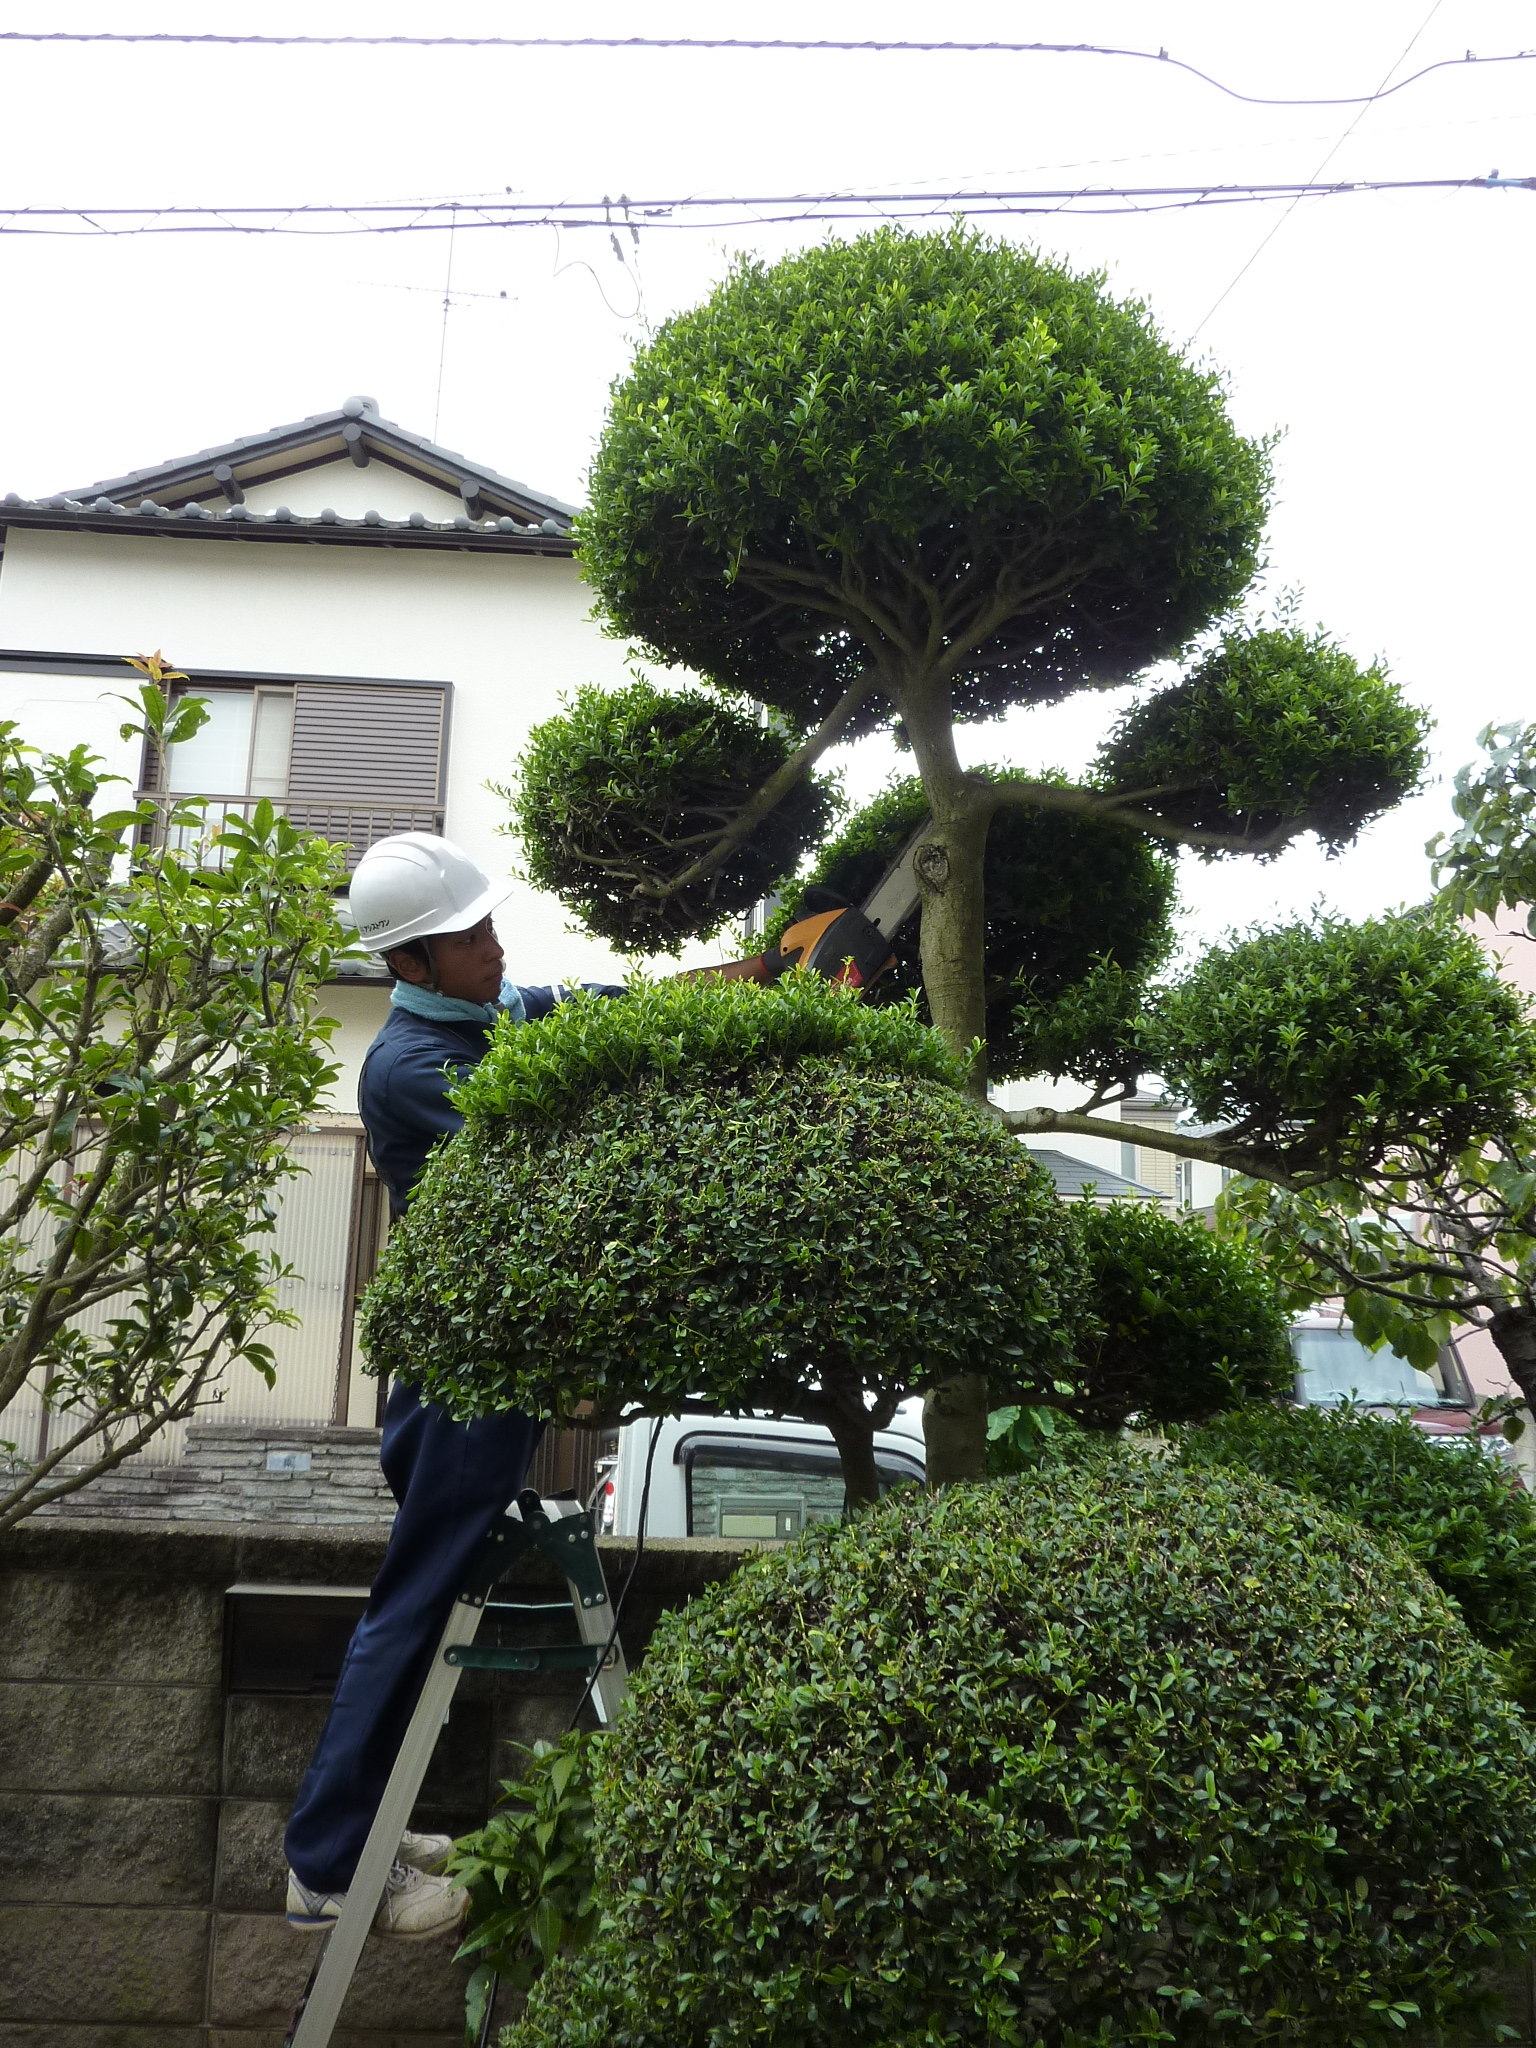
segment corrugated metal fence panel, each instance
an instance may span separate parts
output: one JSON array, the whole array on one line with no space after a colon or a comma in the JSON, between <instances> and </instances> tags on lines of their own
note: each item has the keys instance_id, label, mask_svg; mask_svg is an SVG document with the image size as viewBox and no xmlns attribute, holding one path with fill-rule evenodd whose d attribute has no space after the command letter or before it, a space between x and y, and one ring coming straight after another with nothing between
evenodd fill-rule
<instances>
[{"instance_id":1,"label":"corrugated metal fence panel","mask_svg":"<svg viewBox=\"0 0 1536 2048\"><path fill-rule=\"evenodd\" d=\"M431 806L438 802L445 693L441 688L301 683L297 684L288 783L289 804L296 807L309 800L330 798L383 807L392 803Z\"/></svg>"},{"instance_id":2,"label":"corrugated metal fence panel","mask_svg":"<svg viewBox=\"0 0 1536 2048\"><path fill-rule=\"evenodd\" d=\"M333 1413L348 1276L361 1136L348 1131L296 1132L289 1145L303 1171L279 1184L276 1231L254 1240L297 1269L278 1289L279 1303L299 1316L296 1326L270 1328L265 1337L276 1355L277 1379L271 1390L255 1370L242 1362L230 1366L222 1382L223 1399L205 1411L229 1420L329 1422ZM14 1442L23 1458L38 1454L43 1411L40 1375L0 1415L0 1441ZM178 1462L184 1448L185 1424L161 1430L134 1462L158 1466ZM122 1297L110 1297L75 1319L78 1327L101 1336L121 1307ZM67 1413L53 1416L48 1433L53 1444L79 1424ZM98 1453L86 1446L77 1454L81 1462Z\"/></svg>"},{"instance_id":3,"label":"corrugated metal fence panel","mask_svg":"<svg viewBox=\"0 0 1536 2048\"><path fill-rule=\"evenodd\" d=\"M239 1363L228 1370L218 1411L220 1419L327 1422L332 1418L346 1298L355 1182L362 1138L350 1132L297 1132L290 1148L302 1172L280 1184L277 1223L273 1235L260 1240L295 1268L295 1275L278 1286L279 1304L301 1318L294 1327L272 1327L264 1335L276 1355L277 1382L270 1390L252 1367Z\"/></svg>"}]
</instances>

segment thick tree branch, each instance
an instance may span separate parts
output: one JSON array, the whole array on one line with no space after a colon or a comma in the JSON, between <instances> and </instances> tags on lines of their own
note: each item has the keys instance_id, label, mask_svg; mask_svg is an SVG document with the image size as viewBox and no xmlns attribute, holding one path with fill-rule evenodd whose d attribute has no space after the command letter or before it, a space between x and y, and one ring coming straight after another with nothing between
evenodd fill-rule
<instances>
[{"instance_id":1,"label":"thick tree branch","mask_svg":"<svg viewBox=\"0 0 1536 2048\"><path fill-rule=\"evenodd\" d=\"M859 708L877 686L878 678L872 669L851 686L810 736L768 777L734 820L704 853L669 882L637 882L633 894L663 901L710 876L772 811L806 774L820 756L839 740Z\"/></svg>"},{"instance_id":2,"label":"thick tree branch","mask_svg":"<svg viewBox=\"0 0 1536 2048\"><path fill-rule=\"evenodd\" d=\"M999 808L1031 808L1057 811L1095 819L1190 847L1218 849L1255 856L1279 851L1292 839L1308 828L1305 819L1289 820L1263 836L1184 826L1128 803L1117 793L1096 791L1078 786L1000 780L976 783L972 800L978 811L990 814Z\"/></svg>"},{"instance_id":3,"label":"thick tree branch","mask_svg":"<svg viewBox=\"0 0 1536 2048\"><path fill-rule=\"evenodd\" d=\"M1298 1191L1322 1181L1325 1175L1299 1173L1287 1166L1283 1156L1265 1149L1229 1143L1213 1138L1044 1107L998 1113L1007 1128L1017 1133L1036 1135L1055 1132L1115 1140L1198 1160Z\"/></svg>"}]
</instances>

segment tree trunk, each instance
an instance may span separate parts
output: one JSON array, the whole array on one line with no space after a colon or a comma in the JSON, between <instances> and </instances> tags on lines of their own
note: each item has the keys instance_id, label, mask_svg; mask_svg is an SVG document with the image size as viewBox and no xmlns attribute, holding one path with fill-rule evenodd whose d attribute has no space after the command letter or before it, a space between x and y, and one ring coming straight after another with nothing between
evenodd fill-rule
<instances>
[{"instance_id":1,"label":"tree trunk","mask_svg":"<svg viewBox=\"0 0 1536 2048\"><path fill-rule=\"evenodd\" d=\"M982 1103L987 1100L984 861L991 814L960 766L955 747L952 705L948 688L915 679L898 693L898 702L930 806L931 828L913 860L921 895L920 951L924 988L932 1021L956 1052L969 1059L968 1091ZM924 1399L927 1480L931 1487L985 1480L988 1391L985 1376L969 1372L935 1386Z\"/></svg>"},{"instance_id":2,"label":"tree trunk","mask_svg":"<svg viewBox=\"0 0 1536 2048\"><path fill-rule=\"evenodd\" d=\"M967 1372L936 1385L925 1395L923 1416L926 1451L926 1478L930 1488L983 1480L987 1477L986 1437L990 1392L985 1375Z\"/></svg>"},{"instance_id":3,"label":"tree trunk","mask_svg":"<svg viewBox=\"0 0 1536 2048\"><path fill-rule=\"evenodd\" d=\"M1490 1335L1528 1407L1536 1418L1536 1304L1519 1303L1493 1313L1488 1325Z\"/></svg>"},{"instance_id":4,"label":"tree trunk","mask_svg":"<svg viewBox=\"0 0 1536 2048\"><path fill-rule=\"evenodd\" d=\"M841 1402L830 1408L824 1418L838 1449L845 1485L846 1507L849 1512L876 1504L879 1498L879 1483L874 1451L874 1430L867 1412L861 1406L857 1415Z\"/></svg>"}]
</instances>

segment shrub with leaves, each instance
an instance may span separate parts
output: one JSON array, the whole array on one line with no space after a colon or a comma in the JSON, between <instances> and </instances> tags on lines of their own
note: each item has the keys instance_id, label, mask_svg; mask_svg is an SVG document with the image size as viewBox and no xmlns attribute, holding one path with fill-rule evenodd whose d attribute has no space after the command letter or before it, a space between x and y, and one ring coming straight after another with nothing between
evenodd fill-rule
<instances>
[{"instance_id":1,"label":"shrub with leaves","mask_svg":"<svg viewBox=\"0 0 1536 2048\"><path fill-rule=\"evenodd\" d=\"M1266 842L1290 818L1303 813L1324 845L1334 850L1354 840L1363 825L1413 794L1425 773L1429 715L1404 701L1378 663L1362 669L1333 639L1283 622L1264 629L1229 632L1180 682L1145 699L1128 713L1100 753L1098 770L1108 788L1134 793L1150 812L1193 828L1241 834ZM1241 850L1237 844L1202 848L1207 859Z\"/></svg>"},{"instance_id":2,"label":"shrub with leaves","mask_svg":"<svg viewBox=\"0 0 1536 2048\"><path fill-rule=\"evenodd\" d=\"M501 791L512 803L512 826L522 842L528 879L573 909L588 929L627 952L673 951L689 936L706 936L772 891L823 836L837 807L834 786L821 777L797 778L749 841L696 885L667 898L637 896L627 878L639 859L675 880L733 819L791 753L790 739L754 711L699 692L663 693L641 679L620 691L580 690L558 716L534 727L522 758L517 791Z\"/></svg>"},{"instance_id":3,"label":"shrub with leaves","mask_svg":"<svg viewBox=\"0 0 1536 2048\"><path fill-rule=\"evenodd\" d=\"M1401 1546L1458 1607L1472 1633L1484 1646L1515 1658L1523 1688L1530 1693L1536 1662L1536 1508L1501 1462L1484 1454L1472 1438L1432 1438L1406 1418L1388 1418L1352 1410L1258 1406L1223 1415L1180 1436L1177 1456L1186 1468L1241 1467L1352 1519L1374 1535Z\"/></svg>"},{"instance_id":4,"label":"shrub with leaves","mask_svg":"<svg viewBox=\"0 0 1536 2048\"><path fill-rule=\"evenodd\" d=\"M37 752L7 723L0 728L0 1267L0 1411L29 1383L46 1388L47 1446L0 1446L0 1530L110 1469L213 1397L227 1364L243 1359L270 1380L274 1357L263 1333L286 1318L274 1291L285 1270L268 1245L277 1183L294 1169L287 1134L322 1102L336 1071L327 1054L332 1025L313 1011L344 935L334 914L339 855L294 827L263 798L248 817L222 820L190 797L161 818L150 803L110 809L111 779L83 746L61 756ZM125 734L164 747L191 735L207 715L194 699L168 704L167 685L181 679L156 656L135 664L149 677Z\"/></svg>"},{"instance_id":5,"label":"shrub with leaves","mask_svg":"<svg viewBox=\"0 0 1536 2048\"><path fill-rule=\"evenodd\" d=\"M1079 1261L1049 1176L958 1088L960 1064L907 1007L868 1009L851 992L798 972L768 988L744 982L638 984L626 999L570 1001L545 1020L504 1029L457 1096L467 1127L431 1161L366 1301L366 1341L373 1366L410 1379L460 1417L508 1406L559 1417L590 1400L599 1410L760 1407L824 1421L837 1439L852 1500L876 1498L872 1437L906 1396L960 1370L986 1373L1000 1390L1049 1391L1071 1368Z\"/></svg>"},{"instance_id":6,"label":"shrub with leaves","mask_svg":"<svg viewBox=\"0 0 1536 2048\"><path fill-rule=\"evenodd\" d=\"M1073 1211L1074 1227L1089 1267L1093 1316L1079 1343L1085 1381L1073 1411L1093 1427L1114 1429L1133 1416L1153 1425L1197 1421L1244 1402L1290 1391L1294 1376L1287 1311L1255 1252L1215 1237L1197 1218L1175 1218L1150 1202L1115 1202L1102 1207L1080 1202Z\"/></svg>"},{"instance_id":7,"label":"shrub with leaves","mask_svg":"<svg viewBox=\"0 0 1536 2048\"><path fill-rule=\"evenodd\" d=\"M470 1896L466 1932L456 1960L471 1959L477 1964L466 1988L466 2030L470 2040L478 2040L497 1977L512 1990L525 1992L557 1957L579 1954L589 1942L597 1924L591 1789L591 1733L573 1730L556 1743L536 1741L527 1752L530 1761L522 1777L502 1781L503 1798L485 1827L456 1841L443 1871Z\"/></svg>"},{"instance_id":8,"label":"shrub with leaves","mask_svg":"<svg viewBox=\"0 0 1536 2048\"><path fill-rule=\"evenodd\" d=\"M1479 1971L1536 1921L1536 1743L1449 1602L1352 1523L1243 1472L1191 1471L1122 1456L897 1502L763 1556L662 1624L594 1772L602 1925L589 1950L538 1982L508 2048L918 2048L918 2044L1128 2048L1134 2043L1378 2044L1475 2017Z\"/></svg>"}]
</instances>

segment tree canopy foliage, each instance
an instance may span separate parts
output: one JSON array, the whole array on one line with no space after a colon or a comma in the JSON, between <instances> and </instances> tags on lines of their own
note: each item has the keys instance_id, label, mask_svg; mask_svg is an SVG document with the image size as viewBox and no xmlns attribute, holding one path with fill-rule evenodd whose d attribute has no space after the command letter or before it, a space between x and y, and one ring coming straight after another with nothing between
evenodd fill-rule
<instances>
[{"instance_id":1,"label":"tree canopy foliage","mask_svg":"<svg viewBox=\"0 0 1536 2048\"><path fill-rule=\"evenodd\" d=\"M669 878L677 875L737 817L748 798L788 758L791 746L780 730L718 696L697 692L665 693L638 679L621 692L581 689L559 715L533 728L522 759L517 790L508 795L530 882L556 895L591 931L627 952L677 951L685 937L706 936L771 892L821 840L836 810L834 788L809 774L796 782L733 856L692 887L670 897L636 896L631 881L637 862Z\"/></svg>"},{"instance_id":2,"label":"tree canopy foliage","mask_svg":"<svg viewBox=\"0 0 1536 2048\"><path fill-rule=\"evenodd\" d=\"M1133 1416L1155 1426L1204 1420L1228 1408L1286 1393L1294 1381L1294 1363L1288 1341L1289 1318L1278 1289L1258 1257L1246 1247L1220 1240L1196 1217L1172 1217L1154 1202L1122 1201L1099 1207L1083 1201L1072 1210L1075 1233L1088 1265L1092 1314L1078 1340L1084 1379L1071 1411L1093 1427L1117 1429Z\"/></svg>"},{"instance_id":3,"label":"tree canopy foliage","mask_svg":"<svg viewBox=\"0 0 1536 2048\"><path fill-rule=\"evenodd\" d=\"M1398 1173L1405 1155L1428 1165L1457 1158L1470 1144L1519 1129L1531 1114L1536 1083L1536 1028L1523 997L1501 978L1473 935L1434 911L1412 911L1354 923L1332 917L1256 931L1205 952L1187 971L1146 997L1113 970L1100 970L1033 1017L1037 1059L1051 1071L1072 1074L1104 1091L1130 1085L1139 1072L1156 1071L1199 1121L1221 1127L1219 1153L1230 1163L1302 1183ZM1024 1114L1025 1128L1052 1128L1052 1112Z\"/></svg>"},{"instance_id":4,"label":"tree canopy foliage","mask_svg":"<svg viewBox=\"0 0 1536 2048\"><path fill-rule=\"evenodd\" d=\"M1129 794L1160 818L1230 836L1199 848L1207 859L1244 852L1249 846L1274 853L1298 816L1331 851L1351 842L1363 826L1416 791L1425 770L1429 715L1404 701L1378 662L1363 670L1334 640L1285 625L1225 634L1182 680L1147 697L1127 714L1101 751L1097 769L1107 788Z\"/></svg>"},{"instance_id":5,"label":"tree canopy foliage","mask_svg":"<svg viewBox=\"0 0 1536 2048\"><path fill-rule=\"evenodd\" d=\"M1255 569L1270 483L1266 450L1233 430L1216 378L1187 364L1161 337L1145 307L1112 299L1100 274L1082 275L959 226L928 236L892 229L799 252L770 265L744 257L702 305L663 324L616 387L577 532L583 563L610 621L657 659L758 697L803 726L823 717L854 679L873 667L885 685L860 722L888 717L897 673L937 641L960 717L991 717L1011 702L1044 701L1170 655L1238 597Z\"/></svg>"},{"instance_id":6,"label":"tree canopy foliage","mask_svg":"<svg viewBox=\"0 0 1536 2048\"><path fill-rule=\"evenodd\" d=\"M659 1626L619 1721L593 1745L593 1827L602 1917L591 1947L538 1982L508 2048L704 2048L728 2040L775 2048L1096 2044L1281 2042L1321 2048L1474 2032L1487 1960L1536 1920L1536 1744L1488 1658L1430 1582L1351 1522L1243 1472L1185 1470L1124 1457L1056 1465L1019 1480L904 1498L756 1558Z\"/></svg>"},{"instance_id":7,"label":"tree canopy foliage","mask_svg":"<svg viewBox=\"0 0 1536 2048\"><path fill-rule=\"evenodd\" d=\"M563 1418L588 1400L601 1412L757 1407L825 1421L838 1443L851 1499L875 1498L872 1436L905 1396L961 1371L984 1372L1000 1386L1047 1394L1071 1373L1080 1263L1048 1175L959 1089L959 1065L909 1008L871 1009L818 978L798 973L767 990L750 983L640 985L625 999L576 998L540 1022L504 1028L457 1096L467 1126L429 1165L366 1300L365 1333L372 1368L402 1376L461 1418L503 1407Z\"/></svg>"},{"instance_id":8,"label":"tree canopy foliage","mask_svg":"<svg viewBox=\"0 0 1536 2048\"><path fill-rule=\"evenodd\" d=\"M83 745L64 755L40 753L0 724L0 1257L0 1411L29 1383L46 1386L47 1446L1 1446L0 1530L115 1465L212 1396L228 1363L242 1359L271 1378L267 1326L285 1319L275 1289L284 1269L262 1239L273 1228L275 1184L293 1169L287 1133L319 1105L336 1071L327 1054L331 1024L311 1012L344 936L335 916L336 852L299 832L264 799L248 819L211 817L204 802L188 799L160 818L153 803L110 809L111 778ZM169 711L165 686L176 677L157 658L139 664L148 675L130 734L162 747L191 734L207 715L194 698Z\"/></svg>"}]
</instances>

